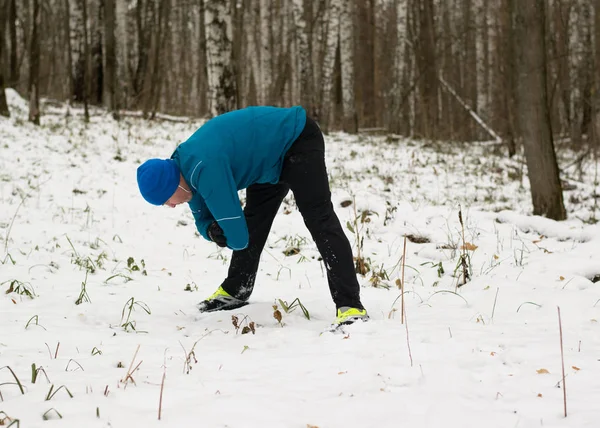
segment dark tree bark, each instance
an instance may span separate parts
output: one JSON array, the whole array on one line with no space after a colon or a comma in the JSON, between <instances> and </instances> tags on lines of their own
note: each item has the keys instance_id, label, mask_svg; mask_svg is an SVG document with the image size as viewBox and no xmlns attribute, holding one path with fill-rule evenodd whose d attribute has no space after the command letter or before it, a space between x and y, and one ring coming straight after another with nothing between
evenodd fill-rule
<instances>
[{"instance_id":1,"label":"dark tree bark","mask_svg":"<svg viewBox=\"0 0 600 428\"><path fill-rule=\"evenodd\" d=\"M29 82L29 120L38 126L40 123L39 93L40 43L39 37L40 17L40 7L39 0L33 0L32 32L31 36L29 57L30 61Z\"/></svg>"},{"instance_id":2,"label":"dark tree bark","mask_svg":"<svg viewBox=\"0 0 600 428\"><path fill-rule=\"evenodd\" d=\"M146 108L146 112L151 111L151 119L154 119L158 108L159 97L161 92L162 84L161 74L162 68L162 63L161 58L164 53L164 49L167 38L167 34L169 18L170 0L160 0L155 31L154 52L153 56L149 103Z\"/></svg>"},{"instance_id":3,"label":"dark tree bark","mask_svg":"<svg viewBox=\"0 0 600 428\"><path fill-rule=\"evenodd\" d=\"M88 106L89 88L89 76L90 72L89 49L88 36L87 13L87 0L80 0L82 3L83 20L84 46L83 52L84 58L83 62L84 66L82 83L83 87L82 96L84 107L84 119L86 123L89 122L89 110ZM74 1L79 1L77 0L71 0Z\"/></svg>"},{"instance_id":4,"label":"dark tree bark","mask_svg":"<svg viewBox=\"0 0 600 428\"><path fill-rule=\"evenodd\" d=\"M593 6L594 12L593 29L596 41L594 55L594 70L593 77L594 81L592 95L592 129L593 143L596 149L596 157L597 155L597 151L600 146L600 0L594 0Z\"/></svg>"},{"instance_id":5,"label":"dark tree bark","mask_svg":"<svg viewBox=\"0 0 600 428\"><path fill-rule=\"evenodd\" d=\"M104 7L104 40L105 46L104 77L103 81L104 87L104 103L114 118L118 120L119 116L119 111L116 76L117 61L116 52L115 25L116 20L115 9L115 0L105 0Z\"/></svg>"},{"instance_id":6,"label":"dark tree bark","mask_svg":"<svg viewBox=\"0 0 600 428\"><path fill-rule=\"evenodd\" d=\"M556 220L564 220L566 216L558 168L553 143L547 99L545 33L545 0L515 1L515 47L517 87L517 113L524 145L535 215L541 215Z\"/></svg>"},{"instance_id":7,"label":"dark tree bark","mask_svg":"<svg viewBox=\"0 0 600 428\"><path fill-rule=\"evenodd\" d=\"M416 44L416 63L418 72L419 86L419 96L420 98L419 107L416 112L416 121L415 128L417 135L426 138L431 138L436 137L438 121L438 80L436 62L433 0L423 0L416 4L416 11L418 34L418 40Z\"/></svg>"},{"instance_id":8,"label":"dark tree bark","mask_svg":"<svg viewBox=\"0 0 600 428\"><path fill-rule=\"evenodd\" d=\"M147 75L149 54L151 35L150 27L149 23L152 23L154 19L154 9L151 0L138 0L135 12L136 24L138 37L137 38L137 62L133 84L133 89L135 102L134 104L139 107L142 103L143 94Z\"/></svg>"},{"instance_id":9,"label":"dark tree bark","mask_svg":"<svg viewBox=\"0 0 600 428\"><path fill-rule=\"evenodd\" d=\"M10 114L6 98L4 82L3 68L0 61L0 116L10 117ZM0 17L0 60L2 57L2 50L5 42L4 38L5 34L5 23L6 15L2 14ZM10 0L6 1L0 0L0 11L6 10L7 4L10 8Z\"/></svg>"},{"instance_id":10,"label":"dark tree bark","mask_svg":"<svg viewBox=\"0 0 600 428\"><path fill-rule=\"evenodd\" d=\"M359 113L362 119L361 125L365 127L375 127L377 122L375 100L375 38L376 32L375 11L375 0L365 0L357 2L358 42L356 48L357 58L360 58L360 66L356 68L356 76L357 88L356 93L357 103L360 107Z\"/></svg>"},{"instance_id":11,"label":"dark tree bark","mask_svg":"<svg viewBox=\"0 0 600 428\"><path fill-rule=\"evenodd\" d=\"M502 0L500 20L500 33L502 37L499 48L500 64L502 72L499 81L499 88L500 119L503 125L502 130L502 135L507 147L509 158L516 154L516 126L515 110L516 106L515 95L514 33L512 21L514 10L514 0Z\"/></svg>"},{"instance_id":12,"label":"dark tree bark","mask_svg":"<svg viewBox=\"0 0 600 428\"><path fill-rule=\"evenodd\" d=\"M198 64L198 75L199 101L199 114L203 116L209 114L207 93L208 91L207 58L206 33L206 29L204 17L204 8L205 10L204 0L199 0L199 6L200 10L199 12L200 20L199 24L200 28L199 57L200 64Z\"/></svg>"},{"instance_id":13,"label":"dark tree bark","mask_svg":"<svg viewBox=\"0 0 600 428\"><path fill-rule=\"evenodd\" d=\"M19 77L18 48L17 43L17 32L16 27L17 15L16 0L8 0L9 11L8 12L8 29L11 49L10 52L10 72L8 85L14 88L18 85Z\"/></svg>"}]
</instances>

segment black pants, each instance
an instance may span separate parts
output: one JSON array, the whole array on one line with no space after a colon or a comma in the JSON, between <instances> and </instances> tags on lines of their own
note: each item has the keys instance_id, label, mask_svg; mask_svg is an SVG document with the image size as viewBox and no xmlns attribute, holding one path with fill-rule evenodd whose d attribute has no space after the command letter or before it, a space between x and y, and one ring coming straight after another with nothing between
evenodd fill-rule
<instances>
[{"instance_id":1,"label":"black pants","mask_svg":"<svg viewBox=\"0 0 600 428\"><path fill-rule=\"evenodd\" d=\"M326 267L330 291L337 308L347 306L363 309L359 295L359 287L354 268L352 251L348 240L333 209L324 155L324 141L322 132L315 122L307 117L305 128L285 155L282 173L278 184L255 184L248 187L246 205L244 211L249 233L249 244L246 249L233 252L229 269L228 276L222 284L223 289L231 295L242 300L247 300L252 292L254 285L260 257L275 216L283 199L291 188L303 219L317 246Z\"/></svg>"}]
</instances>

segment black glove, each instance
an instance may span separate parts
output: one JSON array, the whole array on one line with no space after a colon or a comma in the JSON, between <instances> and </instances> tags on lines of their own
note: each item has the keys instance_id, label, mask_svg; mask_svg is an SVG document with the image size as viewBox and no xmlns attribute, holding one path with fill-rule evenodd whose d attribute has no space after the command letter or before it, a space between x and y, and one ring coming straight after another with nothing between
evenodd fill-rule
<instances>
[{"instance_id":1,"label":"black glove","mask_svg":"<svg viewBox=\"0 0 600 428\"><path fill-rule=\"evenodd\" d=\"M223 231L217 222L213 221L209 226L207 230L207 233L211 241L215 242L218 246L223 247L227 246L226 238Z\"/></svg>"}]
</instances>

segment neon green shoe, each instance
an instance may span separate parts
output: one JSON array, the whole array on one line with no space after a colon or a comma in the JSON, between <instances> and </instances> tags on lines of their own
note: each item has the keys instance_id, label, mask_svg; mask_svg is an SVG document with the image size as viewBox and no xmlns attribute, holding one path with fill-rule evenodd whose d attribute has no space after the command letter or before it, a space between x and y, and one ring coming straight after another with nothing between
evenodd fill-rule
<instances>
[{"instance_id":1,"label":"neon green shoe","mask_svg":"<svg viewBox=\"0 0 600 428\"><path fill-rule=\"evenodd\" d=\"M334 324L341 325L348 325L353 323L357 321L368 321L369 317L365 309L361 309L349 307L340 307L337 311L337 316Z\"/></svg>"},{"instance_id":2,"label":"neon green shoe","mask_svg":"<svg viewBox=\"0 0 600 428\"><path fill-rule=\"evenodd\" d=\"M240 307L245 306L248 302L238 299L232 296L228 293L220 286L210 297L209 297L197 305L200 312L210 312L222 310L229 310L236 309Z\"/></svg>"}]
</instances>

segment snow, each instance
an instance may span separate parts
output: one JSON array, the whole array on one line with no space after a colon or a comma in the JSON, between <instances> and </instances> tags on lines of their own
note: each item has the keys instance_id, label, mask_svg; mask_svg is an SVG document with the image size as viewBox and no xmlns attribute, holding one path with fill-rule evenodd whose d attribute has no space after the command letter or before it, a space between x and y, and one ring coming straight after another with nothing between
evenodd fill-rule
<instances>
[{"instance_id":1,"label":"snow","mask_svg":"<svg viewBox=\"0 0 600 428\"><path fill-rule=\"evenodd\" d=\"M600 324L600 270L600 226L588 220L597 217L594 198L600 191L593 174L598 165L587 163L582 177L567 168L562 178L575 186L564 194L570 220L561 223L533 216L523 161L494 154L493 145L421 142L395 138L335 133L326 137L334 205L343 224L353 224L365 209L371 212L357 228L364 241L362 252L372 271L360 278L362 298L372 321L347 328L346 334L320 334L335 316L318 253L290 196L281 208L265 250L251 304L232 313L198 314L194 305L214 291L226 274L230 254L197 236L188 207L172 209L148 206L138 194L134 169L148 157L166 157L202 123L195 121L149 121L127 116L119 123L98 111L86 127L79 111L67 118L48 108L39 129L26 121L26 102L8 91L13 118L0 118L0 291L0 367L10 366L24 387L22 395L9 369L0 369L0 418L18 419L24 427L46 426L44 412L60 427L157 426L256 427L596 427L600 418ZM394 282L400 277L404 234L430 242L408 243L405 270L407 325L400 322L400 294ZM568 415L564 417L557 305L562 315ZM458 289L460 270L455 271L464 243L469 249L472 279ZM256 335L234 331L231 315L256 323ZM290 303L297 297L308 310L310 321L298 309L286 314L277 299ZM283 313L283 327L272 317L275 303ZM35 293L34 298L9 290L10 284ZM290 246L300 246L300 254L287 257L282 252ZM568 165L576 155L563 151L560 164ZM32 364L44 368L32 384ZM88 299L76 305L84 282ZM163 374L162 419L157 420ZM464 241L458 217L459 208L464 222ZM346 230L356 252L355 234ZM56 394L47 402L51 384ZM345 200L356 202L342 209Z\"/></svg>"}]
</instances>

